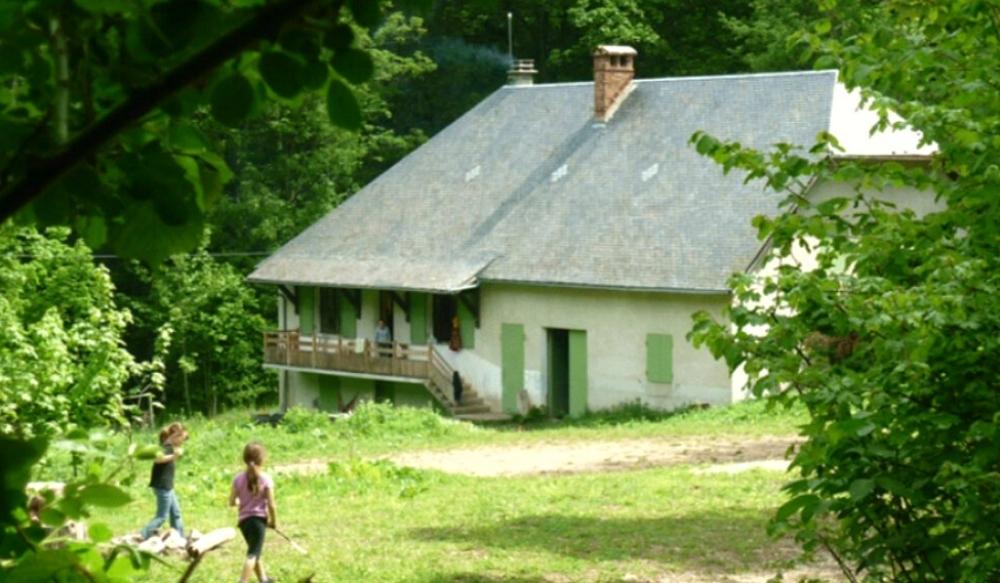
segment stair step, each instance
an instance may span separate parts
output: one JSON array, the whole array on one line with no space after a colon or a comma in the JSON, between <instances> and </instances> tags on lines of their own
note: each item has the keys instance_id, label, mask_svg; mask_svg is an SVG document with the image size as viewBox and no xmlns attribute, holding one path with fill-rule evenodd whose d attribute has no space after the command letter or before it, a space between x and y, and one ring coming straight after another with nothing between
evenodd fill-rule
<instances>
[{"instance_id":1,"label":"stair step","mask_svg":"<svg viewBox=\"0 0 1000 583\"><path fill-rule=\"evenodd\" d=\"M461 401L457 404L460 406L476 406L485 404L485 400L480 397L469 398L463 393Z\"/></svg>"},{"instance_id":2,"label":"stair step","mask_svg":"<svg viewBox=\"0 0 1000 583\"><path fill-rule=\"evenodd\" d=\"M511 420L511 416L503 413L475 413L473 414L457 414L454 416L456 419L473 422L487 423L490 422L505 422Z\"/></svg>"},{"instance_id":3,"label":"stair step","mask_svg":"<svg viewBox=\"0 0 1000 583\"><path fill-rule=\"evenodd\" d=\"M482 404L480 405L461 405L453 408L453 414L457 415L481 413L486 413L490 412L489 406Z\"/></svg>"}]
</instances>

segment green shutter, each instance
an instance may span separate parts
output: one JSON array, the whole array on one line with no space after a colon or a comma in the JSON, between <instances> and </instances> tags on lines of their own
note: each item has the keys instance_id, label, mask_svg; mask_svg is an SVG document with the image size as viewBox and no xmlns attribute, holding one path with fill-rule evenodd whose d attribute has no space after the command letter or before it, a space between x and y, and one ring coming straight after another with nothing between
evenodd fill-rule
<instances>
[{"instance_id":1,"label":"green shutter","mask_svg":"<svg viewBox=\"0 0 1000 583\"><path fill-rule=\"evenodd\" d=\"M524 387L524 327L520 324L508 324L504 323L501 327L502 393L502 408L505 413L518 413L517 401L518 395Z\"/></svg>"},{"instance_id":2,"label":"green shutter","mask_svg":"<svg viewBox=\"0 0 1000 583\"><path fill-rule=\"evenodd\" d=\"M338 298L340 327L340 336L346 338L355 338L357 335L357 322L358 316L354 307L347 297L342 295Z\"/></svg>"},{"instance_id":3,"label":"green shutter","mask_svg":"<svg viewBox=\"0 0 1000 583\"><path fill-rule=\"evenodd\" d=\"M648 334L646 341L646 375L649 382L668 383L673 383L673 367L672 363L673 349L673 340L671 335L665 334Z\"/></svg>"},{"instance_id":4,"label":"green shutter","mask_svg":"<svg viewBox=\"0 0 1000 583\"><path fill-rule=\"evenodd\" d=\"M580 330L569 330L569 416L577 417L583 415L587 410L588 384L587 339L586 331Z\"/></svg>"},{"instance_id":5,"label":"green shutter","mask_svg":"<svg viewBox=\"0 0 1000 583\"><path fill-rule=\"evenodd\" d=\"M427 317L428 297L426 293L412 292L409 296L410 322L410 343L422 345L427 343Z\"/></svg>"},{"instance_id":6,"label":"green shutter","mask_svg":"<svg viewBox=\"0 0 1000 583\"><path fill-rule=\"evenodd\" d=\"M475 346L475 322L472 312L459 299L458 304L458 310L461 340L463 349L473 349Z\"/></svg>"},{"instance_id":7,"label":"green shutter","mask_svg":"<svg viewBox=\"0 0 1000 583\"><path fill-rule=\"evenodd\" d=\"M301 333L307 335L313 334L315 327L315 288L310 286L301 286L297 288L299 321L300 323L299 328Z\"/></svg>"}]
</instances>

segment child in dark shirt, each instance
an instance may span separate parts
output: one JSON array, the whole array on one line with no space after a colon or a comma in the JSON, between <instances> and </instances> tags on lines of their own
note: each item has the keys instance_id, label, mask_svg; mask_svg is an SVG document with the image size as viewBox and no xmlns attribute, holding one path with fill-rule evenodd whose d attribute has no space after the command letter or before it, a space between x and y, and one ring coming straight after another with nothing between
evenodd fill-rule
<instances>
[{"instance_id":1,"label":"child in dark shirt","mask_svg":"<svg viewBox=\"0 0 1000 583\"><path fill-rule=\"evenodd\" d=\"M169 517L171 527L183 537L184 531L180 508L174 488L175 461L183 455L182 446L189 436L181 423L172 423L160 431L160 440L163 451L154 461L149 485L153 490L156 500L156 515L141 531L142 538L146 539L153 535Z\"/></svg>"}]
</instances>

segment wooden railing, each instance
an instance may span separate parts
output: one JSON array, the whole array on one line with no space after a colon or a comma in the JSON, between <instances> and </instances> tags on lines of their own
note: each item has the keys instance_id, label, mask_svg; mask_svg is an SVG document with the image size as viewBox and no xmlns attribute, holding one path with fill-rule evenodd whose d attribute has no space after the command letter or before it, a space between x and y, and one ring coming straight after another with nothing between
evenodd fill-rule
<instances>
[{"instance_id":1,"label":"wooden railing","mask_svg":"<svg viewBox=\"0 0 1000 583\"><path fill-rule=\"evenodd\" d=\"M431 349L427 346L395 342L387 343L376 343L372 340L320 335L302 335L297 331L271 331L263 333L264 363L305 368L311 368L370 374L428 379L429 375Z\"/></svg>"}]
</instances>

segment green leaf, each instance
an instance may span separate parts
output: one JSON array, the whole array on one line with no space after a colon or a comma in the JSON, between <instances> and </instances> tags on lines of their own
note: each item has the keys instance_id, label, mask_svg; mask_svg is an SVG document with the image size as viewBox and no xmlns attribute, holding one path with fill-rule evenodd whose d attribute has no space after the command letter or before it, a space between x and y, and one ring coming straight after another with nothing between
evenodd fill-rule
<instances>
[{"instance_id":1,"label":"green leaf","mask_svg":"<svg viewBox=\"0 0 1000 583\"><path fill-rule=\"evenodd\" d=\"M398 8L407 12L414 12L420 14L425 13L431 10L434 4L433 0L399 0L398 4Z\"/></svg>"},{"instance_id":2,"label":"green leaf","mask_svg":"<svg viewBox=\"0 0 1000 583\"><path fill-rule=\"evenodd\" d=\"M102 543L110 541L113 536L112 530L105 523L93 523L88 526L88 532L91 540L96 543Z\"/></svg>"},{"instance_id":3,"label":"green leaf","mask_svg":"<svg viewBox=\"0 0 1000 583\"><path fill-rule=\"evenodd\" d=\"M170 125L168 132L167 143L169 147L174 150L186 153L198 154L204 152L208 146L207 140L203 134L195 127L182 121L176 121Z\"/></svg>"},{"instance_id":4,"label":"green leaf","mask_svg":"<svg viewBox=\"0 0 1000 583\"><path fill-rule=\"evenodd\" d=\"M129 503L132 499L126 492L115 486L108 484L91 484L84 487L79 494L81 501L89 505L107 508L115 508L123 506Z\"/></svg>"},{"instance_id":5,"label":"green leaf","mask_svg":"<svg viewBox=\"0 0 1000 583\"><path fill-rule=\"evenodd\" d=\"M225 126L236 127L248 117L253 109L255 101L255 95L253 87L247 78L240 74L231 74L216 84L211 93L210 102L211 111L214 118Z\"/></svg>"},{"instance_id":6,"label":"green leaf","mask_svg":"<svg viewBox=\"0 0 1000 583\"><path fill-rule=\"evenodd\" d=\"M314 90L321 88L325 83L329 75L329 69L327 64L323 62L311 62L306 65L302 72L302 81L306 89Z\"/></svg>"},{"instance_id":7,"label":"green leaf","mask_svg":"<svg viewBox=\"0 0 1000 583\"><path fill-rule=\"evenodd\" d=\"M851 483L849 490L852 499L857 500L861 500L865 498L873 492L875 485L874 479L858 479Z\"/></svg>"},{"instance_id":8,"label":"green leaf","mask_svg":"<svg viewBox=\"0 0 1000 583\"><path fill-rule=\"evenodd\" d=\"M133 0L74 0L75 4L86 11L97 14L131 14L138 5Z\"/></svg>"},{"instance_id":9,"label":"green leaf","mask_svg":"<svg viewBox=\"0 0 1000 583\"><path fill-rule=\"evenodd\" d=\"M133 456L138 460L152 460L156 458L160 452L160 448L158 446L150 444L136 449Z\"/></svg>"},{"instance_id":10,"label":"green leaf","mask_svg":"<svg viewBox=\"0 0 1000 583\"><path fill-rule=\"evenodd\" d=\"M314 61L318 58L321 48L318 36L314 32L305 30L298 28L287 28L280 36L278 42L283 49L301 56L309 62Z\"/></svg>"},{"instance_id":11,"label":"green leaf","mask_svg":"<svg viewBox=\"0 0 1000 583\"><path fill-rule=\"evenodd\" d=\"M328 87L327 98L327 111L332 123L349 130L356 130L361 127L362 119L360 108L354 95L350 88L339 79L332 79Z\"/></svg>"},{"instance_id":12,"label":"green leaf","mask_svg":"<svg viewBox=\"0 0 1000 583\"><path fill-rule=\"evenodd\" d=\"M161 149L159 144L153 143L146 146L140 157L123 164L123 170L129 174L128 188L127 193L133 200L140 201L150 200L162 220L169 226L182 226L201 213L196 205L197 190L199 186L196 165L194 169L194 176L189 175L187 162L192 159L186 156L175 156Z\"/></svg>"},{"instance_id":13,"label":"green leaf","mask_svg":"<svg viewBox=\"0 0 1000 583\"><path fill-rule=\"evenodd\" d=\"M775 519L780 522L786 521L797 512L802 511L803 514L812 510L819 504L820 500L818 496L811 494L803 494L790 500L780 507L776 514Z\"/></svg>"},{"instance_id":14,"label":"green leaf","mask_svg":"<svg viewBox=\"0 0 1000 583\"><path fill-rule=\"evenodd\" d=\"M61 527L65 522L67 518L65 514L57 509L50 506L43 508L39 515L41 522L47 526L52 527Z\"/></svg>"},{"instance_id":15,"label":"green leaf","mask_svg":"<svg viewBox=\"0 0 1000 583\"><path fill-rule=\"evenodd\" d=\"M348 48L341 51L337 51L334 56L332 64L334 68L339 74L352 83L357 84L363 83L372 77L374 70L374 64L369 54L363 50L352 48Z\"/></svg>"},{"instance_id":16,"label":"green leaf","mask_svg":"<svg viewBox=\"0 0 1000 583\"><path fill-rule=\"evenodd\" d=\"M116 252L123 257L139 259L153 265L157 265L173 254L187 252L197 247L203 236L204 218L199 212L181 225L168 225L160 217L152 203L146 201L131 205L126 211L121 224L117 224L111 234L111 243Z\"/></svg>"},{"instance_id":17,"label":"green leaf","mask_svg":"<svg viewBox=\"0 0 1000 583\"><path fill-rule=\"evenodd\" d=\"M72 198L69 189L61 182L48 188L32 205L34 215L41 228L66 223L72 215L74 207Z\"/></svg>"},{"instance_id":18,"label":"green leaf","mask_svg":"<svg viewBox=\"0 0 1000 583\"><path fill-rule=\"evenodd\" d=\"M349 0L349 6L356 22L361 25L367 28L373 28L378 24L380 17L379 1L375 0Z\"/></svg>"},{"instance_id":19,"label":"green leaf","mask_svg":"<svg viewBox=\"0 0 1000 583\"><path fill-rule=\"evenodd\" d=\"M348 48L353 43L355 36L353 30L349 25L343 24L338 24L324 35L323 43L327 47L336 51L340 51Z\"/></svg>"},{"instance_id":20,"label":"green leaf","mask_svg":"<svg viewBox=\"0 0 1000 583\"><path fill-rule=\"evenodd\" d=\"M27 441L4 437L0 437L0 521L6 519L15 508L20 509L25 507L27 499L25 492L25 487L30 478L31 466L40 459L48 445L42 440Z\"/></svg>"},{"instance_id":21,"label":"green leaf","mask_svg":"<svg viewBox=\"0 0 1000 583\"><path fill-rule=\"evenodd\" d=\"M262 77L267 84L277 95L287 98L294 98L303 88L303 66L301 61L283 52L271 51L261 55L258 67Z\"/></svg>"},{"instance_id":22,"label":"green leaf","mask_svg":"<svg viewBox=\"0 0 1000 583\"><path fill-rule=\"evenodd\" d=\"M11 570L5 573L4 578L5 583L36 583L44 581L52 581L54 576L61 571L69 569L79 562L75 554L66 549L46 549L28 555Z\"/></svg>"}]
</instances>

